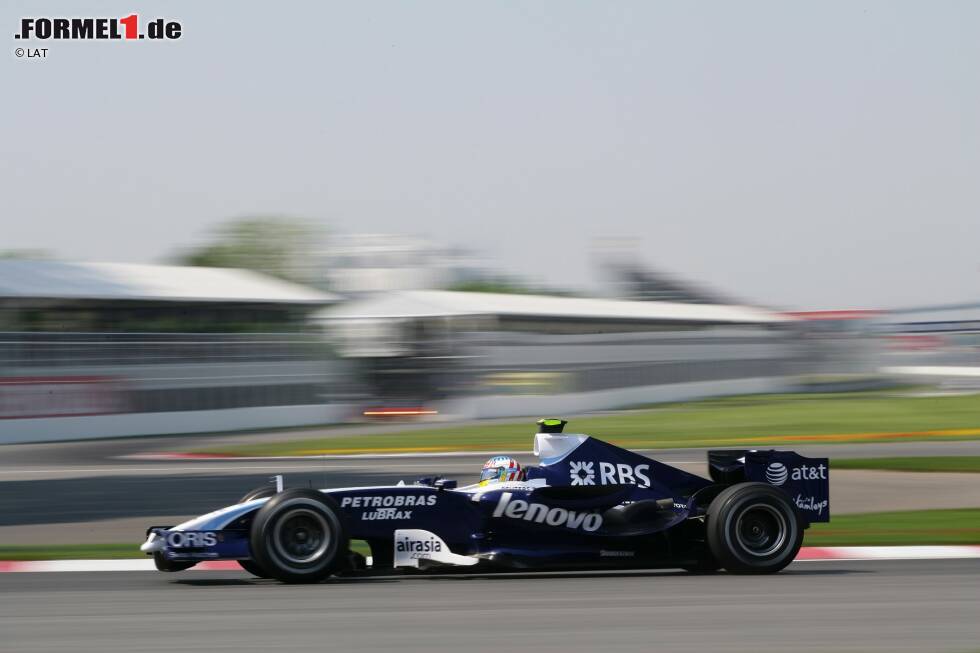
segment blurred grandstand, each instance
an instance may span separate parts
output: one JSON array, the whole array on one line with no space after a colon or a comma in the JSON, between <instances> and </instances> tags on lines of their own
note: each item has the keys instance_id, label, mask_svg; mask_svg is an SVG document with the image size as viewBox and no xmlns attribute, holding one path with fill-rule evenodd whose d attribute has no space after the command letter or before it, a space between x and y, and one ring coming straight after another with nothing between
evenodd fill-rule
<instances>
[{"instance_id":1,"label":"blurred grandstand","mask_svg":"<svg viewBox=\"0 0 980 653\"><path fill-rule=\"evenodd\" d=\"M479 417L577 411L624 406L718 394L785 390L790 379L802 371L800 353L788 318L760 309L737 306L441 291L403 291L357 300L322 310L316 316L336 338L342 355L358 361L375 394L389 402L416 405L437 402L450 414Z\"/></svg>"},{"instance_id":2,"label":"blurred grandstand","mask_svg":"<svg viewBox=\"0 0 980 653\"><path fill-rule=\"evenodd\" d=\"M426 270L428 245L388 239L359 238L339 246L337 279L347 279L347 299L251 271L215 268L19 260L0 260L0 442L283 427L344 421L379 407L416 407L448 419L578 412L739 393L868 388L897 379L934 380L969 386L980 378L980 304L898 311L815 311L784 313L721 301L720 297L658 275L632 262L620 262L619 273L631 279L623 299L406 289L460 276L455 258L436 257L433 270ZM376 260L367 254L373 247L384 253Z\"/></svg>"},{"instance_id":3,"label":"blurred grandstand","mask_svg":"<svg viewBox=\"0 0 980 653\"><path fill-rule=\"evenodd\" d=\"M980 390L980 302L952 305L932 306L894 310L882 315L875 328L884 340L884 372L892 377L921 382L934 383L946 390Z\"/></svg>"},{"instance_id":4,"label":"blurred grandstand","mask_svg":"<svg viewBox=\"0 0 980 653\"><path fill-rule=\"evenodd\" d=\"M342 366L323 341L306 330L308 314L337 300L331 295L245 270L103 263L3 260L0 269L0 441L218 430L332 421L342 416L331 409L351 386ZM272 409L290 405L290 411ZM152 413L153 419L139 418Z\"/></svg>"}]
</instances>

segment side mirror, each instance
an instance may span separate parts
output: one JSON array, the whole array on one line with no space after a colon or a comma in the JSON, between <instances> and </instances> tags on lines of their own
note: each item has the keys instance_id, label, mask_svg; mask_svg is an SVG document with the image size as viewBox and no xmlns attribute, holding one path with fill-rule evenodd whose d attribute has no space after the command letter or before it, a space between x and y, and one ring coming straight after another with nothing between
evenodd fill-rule
<instances>
[{"instance_id":1,"label":"side mirror","mask_svg":"<svg viewBox=\"0 0 980 653\"><path fill-rule=\"evenodd\" d=\"M457 481L449 479L439 479L435 481L434 486L438 489L442 490L446 490L455 489L457 486Z\"/></svg>"}]
</instances>

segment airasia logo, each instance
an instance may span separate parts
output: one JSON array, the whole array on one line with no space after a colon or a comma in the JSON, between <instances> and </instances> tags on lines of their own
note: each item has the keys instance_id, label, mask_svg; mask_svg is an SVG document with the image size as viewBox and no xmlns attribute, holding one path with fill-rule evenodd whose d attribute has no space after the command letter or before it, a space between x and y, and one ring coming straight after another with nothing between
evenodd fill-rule
<instances>
[{"instance_id":1,"label":"airasia logo","mask_svg":"<svg viewBox=\"0 0 980 653\"><path fill-rule=\"evenodd\" d=\"M408 553L412 559L430 559L433 554L437 554L443 551L443 542L434 536L431 536L427 539L414 539L407 536L396 541L396 551L403 554Z\"/></svg>"}]
</instances>

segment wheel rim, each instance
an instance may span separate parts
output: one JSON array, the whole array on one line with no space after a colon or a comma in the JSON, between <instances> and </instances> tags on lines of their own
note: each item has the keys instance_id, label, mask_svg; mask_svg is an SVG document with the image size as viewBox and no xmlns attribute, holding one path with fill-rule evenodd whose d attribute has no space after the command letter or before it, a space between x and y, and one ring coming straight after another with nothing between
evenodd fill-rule
<instances>
[{"instance_id":1,"label":"wheel rim","mask_svg":"<svg viewBox=\"0 0 980 653\"><path fill-rule=\"evenodd\" d=\"M306 565L317 561L329 548L331 541L331 529L324 516L317 511L306 508L296 508L286 512L277 522L273 532L272 543L276 551L284 560L296 565Z\"/></svg>"},{"instance_id":2,"label":"wheel rim","mask_svg":"<svg viewBox=\"0 0 980 653\"><path fill-rule=\"evenodd\" d=\"M760 503L751 505L740 513L735 524L735 532L736 538L742 550L751 555L759 557L764 557L772 555L781 549L787 538L787 526L785 517L780 511L769 505Z\"/></svg>"}]
</instances>

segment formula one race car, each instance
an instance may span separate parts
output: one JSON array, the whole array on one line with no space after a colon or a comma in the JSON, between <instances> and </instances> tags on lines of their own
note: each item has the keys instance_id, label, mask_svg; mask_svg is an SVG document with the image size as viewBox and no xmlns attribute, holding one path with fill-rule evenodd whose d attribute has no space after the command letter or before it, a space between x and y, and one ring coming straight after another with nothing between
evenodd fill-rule
<instances>
[{"instance_id":1,"label":"formula one race car","mask_svg":"<svg viewBox=\"0 0 980 653\"><path fill-rule=\"evenodd\" d=\"M770 573L780 571L795 558L809 523L829 521L829 460L806 458L790 451L708 451L711 481L585 435L561 434L565 420L540 420L533 447L540 465L521 469L521 480L509 480L506 468L496 480L463 487L447 479L423 479L411 485L325 489L284 489L269 485L246 494L240 502L172 527L151 527L141 550L153 556L160 571L180 571L204 560L233 559L253 575L289 582L314 582L332 575L399 568L469 567L480 572L498 570L641 568L676 568L707 572L722 568L735 573ZM351 539L367 541L371 551L370 560L350 550Z\"/></svg>"}]
</instances>

